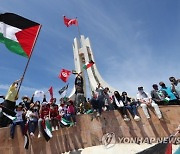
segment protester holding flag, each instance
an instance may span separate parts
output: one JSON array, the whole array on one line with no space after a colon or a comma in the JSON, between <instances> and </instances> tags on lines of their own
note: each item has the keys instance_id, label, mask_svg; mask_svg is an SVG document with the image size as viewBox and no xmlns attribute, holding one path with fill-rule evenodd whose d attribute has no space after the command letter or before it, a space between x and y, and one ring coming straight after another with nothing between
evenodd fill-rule
<instances>
[{"instance_id":1,"label":"protester holding flag","mask_svg":"<svg viewBox=\"0 0 180 154\"><path fill-rule=\"evenodd\" d=\"M84 105L85 101L84 94L83 85L84 83L83 78L80 72L75 79L75 105L76 113L78 114L83 113L85 112L79 109L81 108L80 106L81 104L84 111Z\"/></svg>"},{"instance_id":2,"label":"protester holding flag","mask_svg":"<svg viewBox=\"0 0 180 154\"><path fill-rule=\"evenodd\" d=\"M3 104L3 106L13 111L14 111L15 107L16 101L18 98L17 87L18 89L18 84L22 79L21 77L21 79L14 81L10 87L5 98L5 100Z\"/></svg>"},{"instance_id":3,"label":"protester holding flag","mask_svg":"<svg viewBox=\"0 0 180 154\"><path fill-rule=\"evenodd\" d=\"M5 98L4 103L3 101L1 108L2 106L2 112L4 112L9 115L14 116L15 116L16 113L14 112L16 103L16 101L18 98L18 84L22 79L21 77L21 79L14 81L11 86L10 86L6 95ZM10 121L7 117L2 114L1 113L0 121L0 125L4 127L6 127L10 122Z\"/></svg>"}]
</instances>

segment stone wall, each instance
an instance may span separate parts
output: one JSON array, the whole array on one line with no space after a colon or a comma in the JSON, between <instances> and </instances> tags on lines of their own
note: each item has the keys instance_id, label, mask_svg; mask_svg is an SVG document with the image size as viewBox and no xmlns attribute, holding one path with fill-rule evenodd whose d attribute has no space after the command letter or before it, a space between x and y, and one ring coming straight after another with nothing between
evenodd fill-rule
<instances>
[{"instance_id":1,"label":"stone wall","mask_svg":"<svg viewBox=\"0 0 180 154\"><path fill-rule=\"evenodd\" d=\"M152 119L147 120L141 108L137 109L142 120L137 122L129 115L132 121L126 122L125 123L121 115L118 111L109 111L103 112L102 116L98 118L96 117L92 118L92 115L77 115L77 126L72 127L68 128L62 128L57 131L53 131L53 138L51 138L49 142L46 142L44 138L37 139L37 131L36 133L36 137L30 140L30 145L28 150L24 150L24 139L22 135L19 127L17 127L14 139L10 139L9 132L9 128L0 128L0 154L24 154L22 153L29 154L56 154L65 152L70 151L74 149L89 147L102 144L102 136L107 133L114 132L116 140L123 137L144 137L142 138L151 137L166 137L175 132L175 128L180 124L180 106L161 106L160 108L163 114L163 120L159 120L156 116L154 110L152 109L149 110Z\"/></svg>"}]
</instances>

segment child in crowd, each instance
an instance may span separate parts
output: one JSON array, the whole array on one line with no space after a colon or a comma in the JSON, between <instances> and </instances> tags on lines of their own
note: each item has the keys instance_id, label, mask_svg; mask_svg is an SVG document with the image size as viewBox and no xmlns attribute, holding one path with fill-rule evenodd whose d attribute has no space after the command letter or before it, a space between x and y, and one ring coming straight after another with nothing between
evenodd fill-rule
<instances>
[{"instance_id":1,"label":"child in crowd","mask_svg":"<svg viewBox=\"0 0 180 154\"><path fill-rule=\"evenodd\" d=\"M12 124L10 126L10 136L13 140L14 136L15 130L16 125L20 125L22 133L24 136L24 132L25 124L23 118L24 113L23 108L21 105L17 105L19 106L16 106L15 113L16 111L16 119L12 121Z\"/></svg>"}]
</instances>

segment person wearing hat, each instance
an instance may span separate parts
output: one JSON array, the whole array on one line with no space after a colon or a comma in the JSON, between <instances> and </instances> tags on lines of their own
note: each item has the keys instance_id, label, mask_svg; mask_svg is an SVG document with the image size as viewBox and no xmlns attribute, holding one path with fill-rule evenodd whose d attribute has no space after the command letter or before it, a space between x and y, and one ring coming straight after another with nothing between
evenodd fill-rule
<instances>
[{"instance_id":1,"label":"person wearing hat","mask_svg":"<svg viewBox=\"0 0 180 154\"><path fill-rule=\"evenodd\" d=\"M31 104L30 99L27 95L26 95L22 97L22 101L25 106L26 110L29 110L30 106L30 102Z\"/></svg>"},{"instance_id":2,"label":"person wearing hat","mask_svg":"<svg viewBox=\"0 0 180 154\"><path fill-rule=\"evenodd\" d=\"M38 118L39 118L38 114L38 110L35 109L35 105L36 104L32 103L31 102L30 107L26 114L27 121L28 125L28 129L30 136L34 137L34 133L36 129L38 122Z\"/></svg>"},{"instance_id":3,"label":"person wearing hat","mask_svg":"<svg viewBox=\"0 0 180 154\"><path fill-rule=\"evenodd\" d=\"M140 107L141 106L146 117L148 120L150 117L150 116L148 112L147 107L152 106L155 110L156 114L160 120L162 117L162 115L158 105L153 101L152 100L151 96L149 96L149 94L145 92L144 93L143 87L138 87L137 99L140 103Z\"/></svg>"},{"instance_id":4,"label":"person wearing hat","mask_svg":"<svg viewBox=\"0 0 180 154\"><path fill-rule=\"evenodd\" d=\"M23 119L23 115L26 113L24 113L22 105L17 105L16 108L15 113L16 111L16 119L14 120L13 121L11 125L10 126L10 136L13 140L14 136L15 130L16 125L20 125L22 133L24 136L24 132L25 124Z\"/></svg>"}]
</instances>

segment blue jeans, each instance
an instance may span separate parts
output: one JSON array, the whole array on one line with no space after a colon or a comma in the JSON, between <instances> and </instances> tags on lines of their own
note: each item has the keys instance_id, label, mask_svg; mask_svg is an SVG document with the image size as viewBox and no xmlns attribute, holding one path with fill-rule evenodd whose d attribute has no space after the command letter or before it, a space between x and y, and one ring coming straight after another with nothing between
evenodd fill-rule
<instances>
[{"instance_id":1,"label":"blue jeans","mask_svg":"<svg viewBox=\"0 0 180 154\"><path fill-rule=\"evenodd\" d=\"M22 133L24 136L24 132L25 126L24 121L19 121L21 122L13 122L10 127L10 135L13 140L14 136L15 130L16 125L20 125Z\"/></svg>"},{"instance_id":2,"label":"blue jeans","mask_svg":"<svg viewBox=\"0 0 180 154\"><path fill-rule=\"evenodd\" d=\"M137 115L137 110L136 105L129 105L125 106L129 111L133 117L134 116Z\"/></svg>"},{"instance_id":3,"label":"blue jeans","mask_svg":"<svg viewBox=\"0 0 180 154\"><path fill-rule=\"evenodd\" d=\"M39 121L29 121L28 124L28 130L30 134L31 132L34 133L36 129L38 122Z\"/></svg>"}]
</instances>

